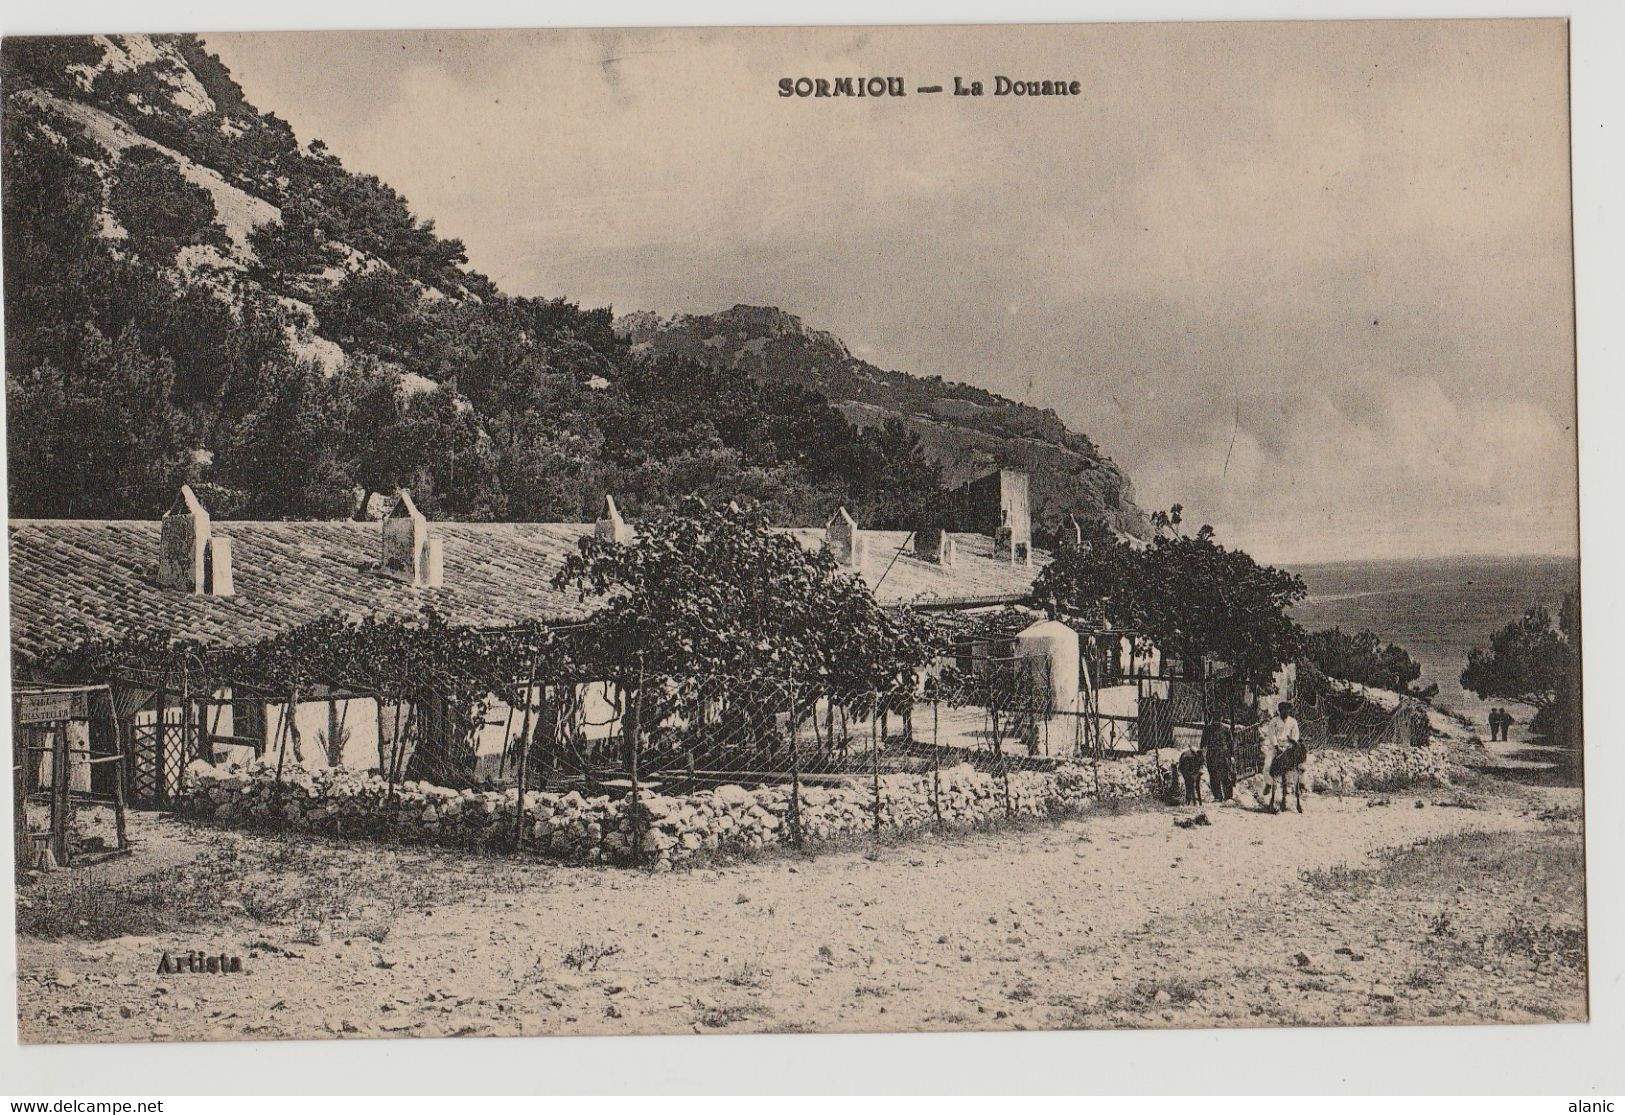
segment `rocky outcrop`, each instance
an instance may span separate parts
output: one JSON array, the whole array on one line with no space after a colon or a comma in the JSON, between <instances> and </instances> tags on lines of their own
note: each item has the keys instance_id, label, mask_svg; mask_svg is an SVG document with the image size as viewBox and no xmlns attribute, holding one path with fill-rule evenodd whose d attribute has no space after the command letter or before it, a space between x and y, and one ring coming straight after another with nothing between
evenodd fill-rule
<instances>
[{"instance_id":1,"label":"rocky outcrop","mask_svg":"<svg viewBox=\"0 0 1625 1115\"><path fill-rule=\"evenodd\" d=\"M762 382L790 382L815 388L855 426L870 428L898 420L919 438L923 450L941 469L950 488L1000 467L1019 467L1031 473L1034 520L1043 540L1057 535L1069 515L1103 520L1124 533L1148 538L1147 518L1135 504L1131 480L1084 435L1070 430L1055 412L1028 406L967 384L882 369L854 356L835 335L808 327L797 316L773 307L741 305L714 314L662 317L643 311L618 317L615 330L637 351L660 357L682 357L707 366L743 372Z\"/></svg>"}]
</instances>

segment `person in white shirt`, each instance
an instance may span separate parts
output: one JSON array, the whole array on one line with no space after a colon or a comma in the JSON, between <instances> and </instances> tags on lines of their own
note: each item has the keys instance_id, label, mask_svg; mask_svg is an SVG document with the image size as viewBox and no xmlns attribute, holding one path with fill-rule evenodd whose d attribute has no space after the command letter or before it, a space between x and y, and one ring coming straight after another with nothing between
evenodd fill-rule
<instances>
[{"instance_id":1,"label":"person in white shirt","mask_svg":"<svg viewBox=\"0 0 1625 1115\"><path fill-rule=\"evenodd\" d=\"M1297 812L1302 813L1302 785L1305 756L1302 751L1300 728L1290 701L1281 701L1276 716L1266 719L1259 727L1264 772L1267 780L1266 810L1284 813L1287 807L1287 788L1290 775L1295 787ZM1277 778L1280 786L1280 798L1278 807L1274 799ZM1294 763L1285 752L1297 748L1297 757ZM1278 757L1286 761L1277 763Z\"/></svg>"}]
</instances>

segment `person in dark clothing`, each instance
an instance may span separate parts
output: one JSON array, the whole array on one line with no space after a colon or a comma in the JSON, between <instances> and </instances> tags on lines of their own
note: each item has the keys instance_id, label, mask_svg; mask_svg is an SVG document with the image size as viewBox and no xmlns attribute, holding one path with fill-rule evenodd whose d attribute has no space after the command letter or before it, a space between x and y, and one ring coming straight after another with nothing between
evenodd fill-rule
<instances>
[{"instance_id":1,"label":"person in dark clothing","mask_svg":"<svg viewBox=\"0 0 1625 1115\"><path fill-rule=\"evenodd\" d=\"M1491 741L1506 741L1511 718L1502 707L1494 707L1489 714L1489 721L1491 732Z\"/></svg>"},{"instance_id":2,"label":"person in dark clothing","mask_svg":"<svg viewBox=\"0 0 1625 1115\"><path fill-rule=\"evenodd\" d=\"M1231 800L1235 784L1235 759L1232 743L1222 724L1216 719L1210 719L1203 727L1200 746L1206 761L1212 795L1216 802Z\"/></svg>"}]
</instances>

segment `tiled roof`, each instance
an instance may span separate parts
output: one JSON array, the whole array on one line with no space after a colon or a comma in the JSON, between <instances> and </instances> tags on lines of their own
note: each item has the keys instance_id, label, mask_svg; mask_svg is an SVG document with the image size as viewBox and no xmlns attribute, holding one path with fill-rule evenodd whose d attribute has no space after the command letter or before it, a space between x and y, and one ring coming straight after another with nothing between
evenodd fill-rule
<instances>
[{"instance_id":1,"label":"tiled roof","mask_svg":"<svg viewBox=\"0 0 1625 1115\"><path fill-rule=\"evenodd\" d=\"M444 540L444 589L415 589L379 571L380 527L377 522L214 522L213 534L231 539L235 596L222 599L160 588L157 581L158 521L12 520L9 531L9 572L14 654L27 659L70 644L83 635L113 637L132 632L163 631L225 644L247 643L330 614L411 617L430 605L453 623L499 626L527 619L566 622L587 617L595 603L549 587L553 575L593 524L434 522L429 529ZM913 557L911 549L892 560L909 536L902 531L870 531L861 573L882 602L938 606L1004 601L1024 597L1047 556L1037 551L1030 569L994 557L992 540L982 535L956 534L957 560L944 568ZM823 544L823 530L795 528L792 533L810 548Z\"/></svg>"},{"instance_id":2,"label":"tiled roof","mask_svg":"<svg viewBox=\"0 0 1625 1115\"><path fill-rule=\"evenodd\" d=\"M1030 567L996 557L992 538L975 533L953 533L956 558L951 566L942 566L914 557L910 531L865 530L861 574L883 604L908 604L925 607L1008 602L1027 598L1036 574L1050 561L1048 553L1034 548ZM822 528L792 528L792 532L809 550L823 545L825 533Z\"/></svg>"}]
</instances>

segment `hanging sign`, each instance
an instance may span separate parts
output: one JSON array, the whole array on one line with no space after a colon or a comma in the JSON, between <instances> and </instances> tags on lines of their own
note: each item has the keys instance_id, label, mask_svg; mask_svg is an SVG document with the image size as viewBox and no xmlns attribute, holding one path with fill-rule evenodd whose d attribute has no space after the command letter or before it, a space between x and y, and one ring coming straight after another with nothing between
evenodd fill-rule
<instances>
[{"instance_id":1,"label":"hanging sign","mask_svg":"<svg viewBox=\"0 0 1625 1115\"><path fill-rule=\"evenodd\" d=\"M17 720L19 724L26 725L48 723L88 718L88 703L84 691L55 691L53 692L21 693L16 696Z\"/></svg>"}]
</instances>

